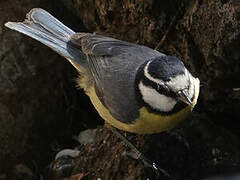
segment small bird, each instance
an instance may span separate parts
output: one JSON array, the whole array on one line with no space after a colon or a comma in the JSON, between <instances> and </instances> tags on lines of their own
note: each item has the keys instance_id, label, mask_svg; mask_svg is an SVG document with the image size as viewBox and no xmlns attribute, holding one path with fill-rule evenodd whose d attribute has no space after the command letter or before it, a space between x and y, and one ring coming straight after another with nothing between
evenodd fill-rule
<instances>
[{"instance_id":1,"label":"small bird","mask_svg":"<svg viewBox=\"0 0 240 180\"><path fill-rule=\"evenodd\" d=\"M135 44L104 36L88 33L77 33L67 27L45 10L38 8L34 8L27 14L25 22L7 22L4 26L22 33L35 39L46 45L65 58L76 68L79 73L79 77L77 81L78 86L83 89L102 118L110 125L125 131L142 134L151 134L166 131L174 127L184 120L194 107L197 102L200 86L200 82L198 78L194 78L184 65L182 61L173 56L169 56L142 45Z\"/></svg>"}]
</instances>

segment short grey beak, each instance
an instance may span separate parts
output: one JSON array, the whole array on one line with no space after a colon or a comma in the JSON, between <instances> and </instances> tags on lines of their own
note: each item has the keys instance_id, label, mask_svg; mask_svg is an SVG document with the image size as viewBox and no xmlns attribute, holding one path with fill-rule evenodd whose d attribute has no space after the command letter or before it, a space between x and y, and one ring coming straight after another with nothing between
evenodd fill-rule
<instances>
[{"instance_id":1,"label":"short grey beak","mask_svg":"<svg viewBox=\"0 0 240 180\"><path fill-rule=\"evenodd\" d=\"M184 91L186 90L181 90L179 91L178 92L177 99L189 105L192 105L193 102L192 101L188 96L188 94Z\"/></svg>"}]
</instances>

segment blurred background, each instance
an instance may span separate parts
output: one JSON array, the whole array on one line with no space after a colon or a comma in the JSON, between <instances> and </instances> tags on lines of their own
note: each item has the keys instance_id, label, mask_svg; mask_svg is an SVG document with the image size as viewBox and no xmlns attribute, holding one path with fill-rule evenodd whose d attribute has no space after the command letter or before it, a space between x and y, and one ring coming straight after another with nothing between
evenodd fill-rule
<instances>
[{"instance_id":1,"label":"blurred background","mask_svg":"<svg viewBox=\"0 0 240 180\"><path fill-rule=\"evenodd\" d=\"M201 80L201 91L197 106L189 119L181 126L168 133L148 136L135 136L134 141L149 158L159 161L159 165L169 173L173 179L188 179L195 180L215 176L219 177L240 172L240 45L240 2L236 0L174 0L170 1L166 0L159 1L155 0L70 0L6 0L0 2L0 180L13 179L87 179L156 179L155 175L143 166L140 162L124 156L125 148L122 142L109 131L102 127L103 121L98 115L82 90L76 88L75 80L77 73L70 63L43 45L21 34L10 30L4 27L4 23L8 21L21 21L25 19L25 14L35 7L40 7L48 11L69 27L75 31L93 32L127 41L145 45L167 54L176 56L181 59L194 75ZM65 164L65 160L58 166L53 166L56 153L67 148L80 150L80 155L74 159L74 163ZM81 145L73 138L85 129L96 129L97 135L92 143Z\"/></svg>"}]
</instances>

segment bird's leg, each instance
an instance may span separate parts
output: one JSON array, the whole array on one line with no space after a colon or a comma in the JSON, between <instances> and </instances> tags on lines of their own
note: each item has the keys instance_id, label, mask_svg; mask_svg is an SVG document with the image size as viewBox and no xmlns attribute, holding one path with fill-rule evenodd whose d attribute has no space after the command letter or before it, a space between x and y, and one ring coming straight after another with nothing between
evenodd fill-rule
<instances>
[{"instance_id":1,"label":"bird's leg","mask_svg":"<svg viewBox=\"0 0 240 180\"><path fill-rule=\"evenodd\" d=\"M131 149L133 153L132 153L131 157L135 158L136 159L141 160L145 166L153 169L157 176L158 177L159 177L161 172L162 174L170 179L170 175L163 169L161 168L154 162L145 157L133 144L116 129L115 128L111 128L113 133L118 136L122 141L123 139L123 141L127 147Z\"/></svg>"}]
</instances>

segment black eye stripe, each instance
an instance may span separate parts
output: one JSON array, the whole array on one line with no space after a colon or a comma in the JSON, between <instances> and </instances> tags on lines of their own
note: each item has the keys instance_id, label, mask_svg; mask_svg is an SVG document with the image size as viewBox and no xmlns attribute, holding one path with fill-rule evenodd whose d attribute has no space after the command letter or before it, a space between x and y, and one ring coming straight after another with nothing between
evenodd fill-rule
<instances>
[{"instance_id":1,"label":"black eye stripe","mask_svg":"<svg viewBox=\"0 0 240 180\"><path fill-rule=\"evenodd\" d=\"M165 95L169 97L176 98L176 93L173 92L168 89L167 87L165 88L158 84L148 79L144 76L142 80L142 81L144 85L152 87L154 89L161 94Z\"/></svg>"},{"instance_id":2,"label":"black eye stripe","mask_svg":"<svg viewBox=\"0 0 240 180\"><path fill-rule=\"evenodd\" d=\"M147 104L143 101L140 92L139 94L139 90L137 90L138 98L142 104L143 104L147 107L150 112L158 113L162 115L170 115L175 113L187 107L187 104L183 102L179 101L177 103L174 107L172 111L168 112L156 111L158 110L153 109ZM169 97L175 98L176 96L176 94L172 92L170 92L153 82L148 79L144 76L143 76L141 80L141 81L144 85L149 86L153 88L158 92L161 94L165 95ZM138 83L140 82L139 80Z\"/></svg>"}]
</instances>

